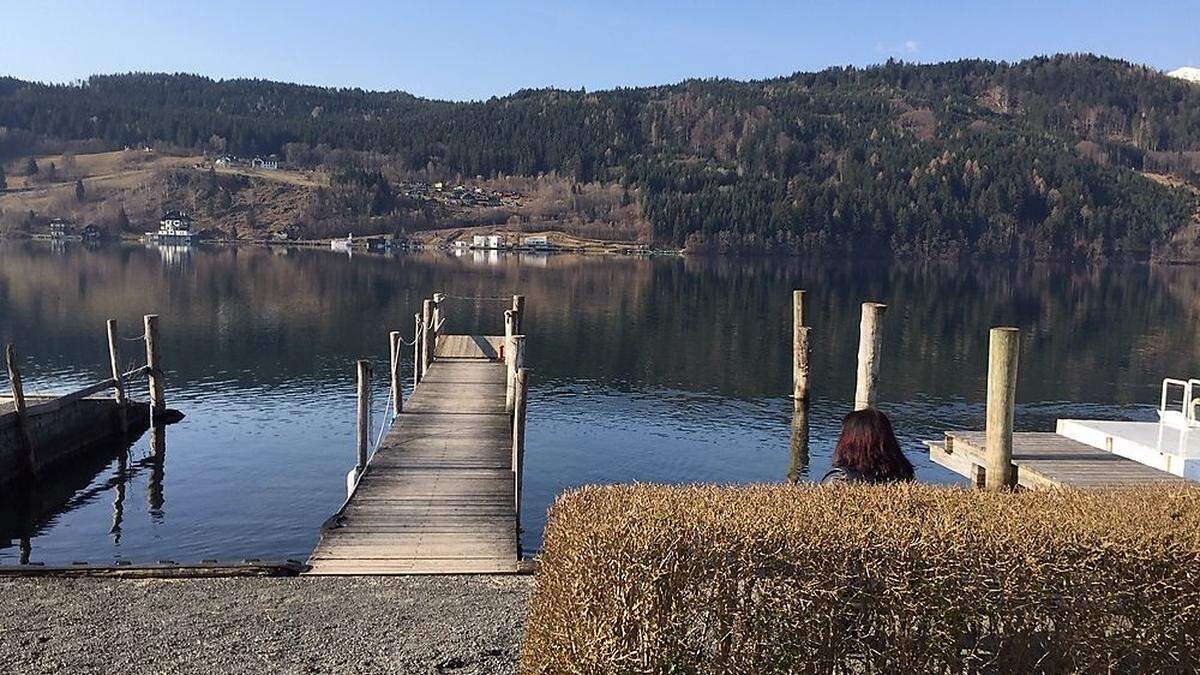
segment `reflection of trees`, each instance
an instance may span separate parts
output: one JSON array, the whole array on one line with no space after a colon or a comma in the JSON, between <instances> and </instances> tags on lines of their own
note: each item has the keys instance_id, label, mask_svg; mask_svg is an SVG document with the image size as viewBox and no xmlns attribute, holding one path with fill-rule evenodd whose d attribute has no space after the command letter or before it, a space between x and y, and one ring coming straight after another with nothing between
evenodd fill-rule
<instances>
[{"instance_id":1,"label":"reflection of trees","mask_svg":"<svg viewBox=\"0 0 1200 675\"><path fill-rule=\"evenodd\" d=\"M456 296L503 296L519 291L527 296L532 356L541 387L565 380L596 380L620 386L646 386L717 391L743 397L782 396L790 389L790 289L808 289L813 339L814 396L850 399L861 301L888 302L881 381L883 400L898 400L925 393L982 398L987 327L1014 324L1025 330L1020 399L1147 401L1161 376L1197 370L1200 351L1195 332L1200 313L1200 271L1192 268L1027 266L1004 263L923 264L718 258L650 259L553 256L538 266L519 266L515 256L502 256L496 265L476 265L468 258L429 252L392 258L364 255L348 260L321 250L296 250L284 257L259 248L197 248L187 268L168 268L154 252L130 246L89 252L77 246L58 256L37 244L7 243L0 249L0 318L17 315L21 321L0 321L0 338L18 341L45 362L60 359L62 368L90 367L103 377L103 319L116 317L123 326L139 326L141 313L162 313L167 366L181 379L222 376L265 383L322 377L323 368L349 373L353 357L385 354L387 329L409 330L421 298L437 290ZM504 301L452 299L447 306L448 330L499 332Z\"/></svg>"}]
</instances>

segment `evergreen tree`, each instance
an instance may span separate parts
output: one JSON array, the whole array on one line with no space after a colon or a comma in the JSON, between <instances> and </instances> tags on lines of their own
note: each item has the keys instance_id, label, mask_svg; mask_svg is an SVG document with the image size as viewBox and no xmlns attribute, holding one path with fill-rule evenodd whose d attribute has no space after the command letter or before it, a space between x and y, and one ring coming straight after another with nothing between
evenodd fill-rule
<instances>
[{"instance_id":1,"label":"evergreen tree","mask_svg":"<svg viewBox=\"0 0 1200 675\"><path fill-rule=\"evenodd\" d=\"M54 162L51 162L46 173L46 180L49 182L55 182L57 179L57 169Z\"/></svg>"},{"instance_id":2,"label":"evergreen tree","mask_svg":"<svg viewBox=\"0 0 1200 675\"><path fill-rule=\"evenodd\" d=\"M119 209L114 226L118 232L124 232L130 230L130 222L124 207L122 205Z\"/></svg>"},{"instance_id":3,"label":"evergreen tree","mask_svg":"<svg viewBox=\"0 0 1200 675\"><path fill-rule=\"evenodd\" d=\"M33 176L38 174L39 168L35 158L31 156L27 160L25 167L25 176Z\"/></svg>"},{"instance_id":4,"label":"evergreen tree","mask_svg":"<svg viewBox=\"0 0 1200 675\"><path fill-rule=\"evenodd\" d=\"M2 166L0 166L0 190L7 190L7 182L5 173Z\"/></svg>"},{"instance_id":5,"label":"evergreen tree","mask_svg":"<svg viewBox=\"0 0 1200 675\"><path fill-rule=\"evenodd\" d=\"M75 197L77 202L82 203L86 201L86 194L82 179L77 179L75 183Z\"/></svg>"}]
</instances>

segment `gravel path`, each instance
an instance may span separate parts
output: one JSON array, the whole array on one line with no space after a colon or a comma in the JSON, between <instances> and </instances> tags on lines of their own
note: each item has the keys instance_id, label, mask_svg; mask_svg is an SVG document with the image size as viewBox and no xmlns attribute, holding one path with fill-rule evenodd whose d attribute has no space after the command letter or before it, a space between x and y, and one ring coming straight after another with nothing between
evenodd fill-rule
<instances>
[{"instance_id":1,"label":"gravel path","mask_svg":"<svg viewBox=\"0 0 1200 675\"><path fill-rule=\"evenodd\" d=\"M514 673L533 576L483 576L167 579L28 578L0 580L0 661L5 672L240 673L360 672L369 673Z\"/></svg>"}]
</instances>

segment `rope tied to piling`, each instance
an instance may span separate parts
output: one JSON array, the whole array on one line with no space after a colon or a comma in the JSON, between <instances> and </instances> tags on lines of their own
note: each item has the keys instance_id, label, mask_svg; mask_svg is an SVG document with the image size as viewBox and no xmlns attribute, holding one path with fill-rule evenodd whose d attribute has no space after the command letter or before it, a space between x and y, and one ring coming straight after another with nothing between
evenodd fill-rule
<instances>
[{"instance_id":1,"label":"rope tied to piling","mask_svg":"<svg viewBox=\"0 0 1200 675\"><path fill-rule=\"evenodd\" d=\"M146 337L145 331L143 334L133 337L122 337L118 339L126 341L143 341Z\"/></svg>"}]
</instances>

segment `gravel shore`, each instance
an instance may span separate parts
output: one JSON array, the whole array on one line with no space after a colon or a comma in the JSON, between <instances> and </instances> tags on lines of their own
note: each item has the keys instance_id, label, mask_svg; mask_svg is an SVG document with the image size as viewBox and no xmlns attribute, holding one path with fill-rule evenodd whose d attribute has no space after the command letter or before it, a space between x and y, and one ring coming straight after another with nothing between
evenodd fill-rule
<instances>
[{"instance_id":1,"label":"gravel shore","mask_svg":"<svg viewBox=\"0 0 1200 675\"><path fill-rule=\"evenodd\" d=\"M514 673L533 576L480 576L164 579L32 578L0 579L0 662L6 672L237 673Z\"/></svg>"}]
</instances>

